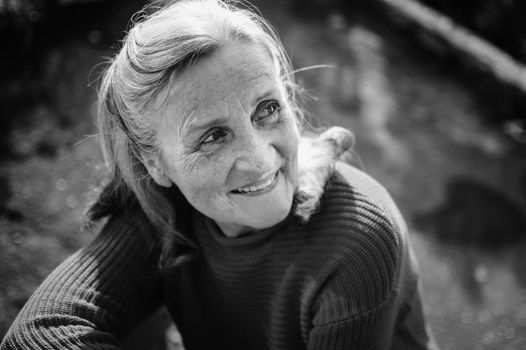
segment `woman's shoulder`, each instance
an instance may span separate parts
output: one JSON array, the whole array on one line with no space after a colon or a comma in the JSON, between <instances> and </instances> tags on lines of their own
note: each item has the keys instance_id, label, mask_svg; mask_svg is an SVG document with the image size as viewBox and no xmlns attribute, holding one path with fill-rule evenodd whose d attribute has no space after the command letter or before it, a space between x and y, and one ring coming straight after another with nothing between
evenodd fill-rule
<instances>
[{"instance_id":1,"label":"woman's shoulder","mask_svg":"<svg viewBox=\"0 0 526 350\"><path fill-rule=\"evenodd\" d=\"M396 205L390 195L384 187L370 176L350 165L338 161L335 166L335 170L332 176L327 181L323 195L321 199L319 213L312 219L333 231L337 228L345 228L344 233L337 235L336 239L355 239L359 237L367 241L374 242L381 240L387 240L394 250L401 250L407 229L405 222Z\"/></svg>"},{"instance_id":2,"label":"woman's shoulder","mask_svg":"<svg viewBox=\"0 0 526 350\"><path fill-rule=\"evenodd\" d=\"M382 290L391 290L397 278L406 247L407 241L406 225L391 197L384 187L371 177L363 172L348 164L337 162L334 173L328 181L320 205L320 210L312 219L312 223L315 228L315 244L325 245L327 250L331 252L330 256L333 261L327 263L341 270L344 275L350 271L354 274L358 271L363 271L362 281L368 281L374 285L382 285Z\"/></svg>"},{"instance_id":3,"label":"woman's shoulder","mask_svg":"<svg viewBox=\"0 0 526 350\"><path fill-rule=\"evenodd\" d=\"M391 233L395 236L405 235L407 228L402 216L399 210L391 196L384 186L369 175L353 166L338 160L335 164L335 171L332 177L327 182L323 200L325 204L342 208L342 213L349 212L354 213L353 221L361 221L365 220L378 225L385 225L391 228ZM403 237L395 237L397 240Z\"/></svg>"},{"instance_id":4,"label":"woman's shoulder","mask_svg":"<svg viewBox=\"0 0 526 350\"><path fill-rule=\"evenodd\" d=\"M95 239L86 247L81 252L85 254L109 254L118 260L126 260L130 258L152 261L158 260L158 248L159 244L156 235L156 231L142 210L138 205L125 207L111 214L99 224L100 228L91 228L97 233Z\"/></svg>"}]
</instances>

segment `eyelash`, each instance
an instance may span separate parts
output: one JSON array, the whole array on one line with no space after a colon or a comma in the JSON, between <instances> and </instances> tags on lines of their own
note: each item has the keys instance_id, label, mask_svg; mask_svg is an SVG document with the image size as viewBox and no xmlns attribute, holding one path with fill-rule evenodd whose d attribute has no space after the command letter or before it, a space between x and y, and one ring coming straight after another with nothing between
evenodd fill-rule
<instances>
[{"instance_id":1,"label":"eyelash","mask_svg":"<svg viewBox=\"0 0 526 350\"><path fill-rule=\"evenodd\" d=\"M269 101L264 101L258 105L257 110L256 116L254 118L255 121L266 120L264 119L270 118L273 116L278 116L281 110L281 106L278 101L272 100L267 100ZM257 115L259 114L263 111L268 109L269 107L273 108L269 115L261 118Z\"/></svg>"},{"instance_id":2,"label":"eyelash","mask_svg":"<svg viewBox=\"0 0 526 350\"><path fill-rule=\"evenodd\" d=\"M260 102L256 109L256 114L253 118L253 121L258 122L266 122L268 119L276 116L279 117L281 110L281 106L278 101L272 100L268 100ZM199 149L205 146L215 144L221 144L225 142L225 137L227 133L224 129L220 128L214 128L209 130L204 136L202 140L198 146ZM262 117L258 114L270 108L271 109L269 115ZM216 138L210 141L205 141L208 139L215 136ZM216 135L221 132L220 136Z\"/></svg>"},{"instance_id":3,"label":"eyelash","mask_svg":"<svg viewBox=\"0 0 526 350\"><path fill-rule=\"evenodd\" d=\"M205 136L202 141L201 141L199 146L201 146L215 143L218 144L222 143L221 141L217 141L217 139L226 135L226 133L224 129L218 128L213 128L215 129L211 129ZM212 136L217 136L217 132L218 133L220 132L223 134L214 140L210 141L205 141Z\"/></svg>"}]
</instances>

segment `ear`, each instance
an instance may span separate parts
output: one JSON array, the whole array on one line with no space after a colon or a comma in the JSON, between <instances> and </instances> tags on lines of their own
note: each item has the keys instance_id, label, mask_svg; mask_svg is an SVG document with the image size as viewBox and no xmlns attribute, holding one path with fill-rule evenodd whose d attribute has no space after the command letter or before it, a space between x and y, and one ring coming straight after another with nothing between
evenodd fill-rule
<instances>
[{"instance_id":1,"label":"ear","mask_svg":"<svg viewBox=\"0 0 526 350\"><path fill-rule=\"evenodd\" d=\"M172 187L172 181L167 177L162 168L159 160L148 159L143 161L143 163L152 179L160 186L167 187Z\"/></svg>"}]
</instances>

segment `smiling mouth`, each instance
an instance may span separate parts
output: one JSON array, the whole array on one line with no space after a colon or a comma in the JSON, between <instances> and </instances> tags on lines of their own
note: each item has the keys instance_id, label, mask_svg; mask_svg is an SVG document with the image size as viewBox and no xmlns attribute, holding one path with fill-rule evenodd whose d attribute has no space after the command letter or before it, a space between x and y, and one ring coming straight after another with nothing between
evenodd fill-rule
<instances>
[{"instance_id":1,"label":"smiling mouth","mask_svg":"<svg viewBox=\"0 0 526 350\"><path fill-rule=\"evenodd\" d=\"M277 171L269 178L263 182L257 185L244 187L234 190L231 192L238 194L254 194L258 193L265 192L268 190L272 189L277 182L279 171Z\"/></svg>"}]
</instances>

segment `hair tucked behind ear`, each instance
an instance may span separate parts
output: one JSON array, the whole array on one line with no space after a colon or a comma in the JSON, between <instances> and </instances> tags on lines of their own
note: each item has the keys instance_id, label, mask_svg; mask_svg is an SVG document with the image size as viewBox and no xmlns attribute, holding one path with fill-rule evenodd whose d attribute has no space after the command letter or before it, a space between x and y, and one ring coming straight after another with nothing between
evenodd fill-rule
<instances>
[{"instance_id":1,"label":"hair tucked behind ear","mask_svg":"<svg viewBox=\"0 0 526 350\"><path fill-rule=\"evenodd\" d=\"M112 59L104 73L99 91L98 114L98 124L104 157L110 172L110 180L89 212L90 219L95 220L122 211L140 207L150 222L161 253L159 263L162 270L171 267L190 256L195 247L186 233L184 218L188 218L189 205L175 185L168 189L159 186L153 181L144 165L145 160L159 160L159 152L154 125L156 109L163 107L154 105L153 101L162 101L168 84L173 79L177 79L180 72L193 66L201 59L210 55L220 48L233 41L242 40L262 46L269 52L288 92L290 107L296 111L297 117L301 119L301 110L297 105L295 92L296 86L290 62L276 34L270 25L252 9L240 8L238 2L215 0L184 0L172 3L149 15L143 13L135 18L140 18L129 31L118 54Z\"/></svg>"}]
</instances>

